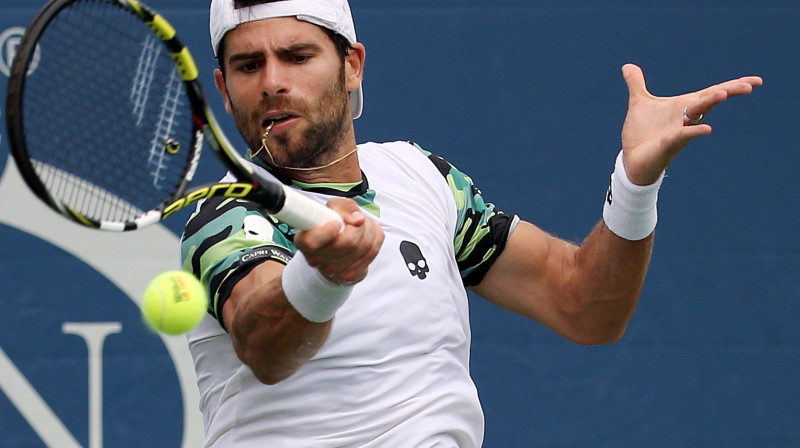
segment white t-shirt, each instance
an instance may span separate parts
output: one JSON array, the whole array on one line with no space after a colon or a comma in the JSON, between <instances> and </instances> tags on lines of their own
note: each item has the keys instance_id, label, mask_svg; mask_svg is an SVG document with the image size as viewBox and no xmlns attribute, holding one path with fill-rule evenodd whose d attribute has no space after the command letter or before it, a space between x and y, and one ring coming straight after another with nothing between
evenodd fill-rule
<instances>
[{"instance_id":1,"label":"white t-shirt","mask_svg":"<svg viewBox=\"0 0 800 448\"><path fill-rule=\"evenodd\" d=\"M479 198L480 191L471 187L471 181L452 167L458 182L443 174L443 163L433 164L428 153L407 142L361 144L357 154L369 188L359 196L370 216L380 221L386 239L366 278L355 286L349 300L338 310L327 342L313 358L289 378L275 385L261 384L235 354L228 334L211 314L187 337L196 367L207 436L204 446L209 448L352 447L478 447L482 444L484 420L476 389L469 373L470 334L467 296L462 278L465 268L457 263L457 250L464 259L475 245L458 240L469 224L470 197L465 200L453 183L469 183L468 191ZM249 264L241 252L229 256L227 262L212 262L198 249L207 238L232 224L231 239L255 229L260 241L291 246L261 220L261 215L230 210L204 222L183 236L184 267L202 271L202 278L217 292L231 279L231 273ZM490 216L504 216L480 200L485 225ZM475 259L494 259L503 245ZM324 203L330 196L319 193L306 194ZM249 221L239 233L232 221ZM215 299L221 301L225 294L220 292Z\"/></svg>"}]
</instances>

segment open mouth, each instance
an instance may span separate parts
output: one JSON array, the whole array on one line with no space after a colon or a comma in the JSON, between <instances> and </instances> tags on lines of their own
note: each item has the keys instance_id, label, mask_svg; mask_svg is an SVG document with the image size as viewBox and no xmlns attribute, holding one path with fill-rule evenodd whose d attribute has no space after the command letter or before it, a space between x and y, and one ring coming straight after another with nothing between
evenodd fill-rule
<instances>
[{"instance_id":1,"label":"open mouth","mask_svg":"<svg viewBox=\"0 0 800 448\"><path fill-rule=\"evenodd\" d=\"M262 126L266 128L268 127L270 128L283 122L287 120L293 116L285 113L281 115L274 116L267 119L262 122Z\"/></svg>"}]
</instances>

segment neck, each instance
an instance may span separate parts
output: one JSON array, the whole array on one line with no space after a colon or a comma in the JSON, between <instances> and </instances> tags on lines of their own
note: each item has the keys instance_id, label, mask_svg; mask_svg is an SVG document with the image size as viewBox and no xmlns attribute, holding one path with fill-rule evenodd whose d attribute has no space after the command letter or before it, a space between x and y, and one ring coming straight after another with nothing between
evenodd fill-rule
<instances>
[{"instance_id":1,"label":"neck","mask_svg":"<svg viewBox=\"0 0 800 448\"><path fill-rule=\"evenodd\" d=\"M274 124L269 124L262 137L261 146L258 150L249 154L251 159L258 157L263 149L266 156L259 157L272 168L272 170L289 179L305 183L353 183L361 180L361 173L356 152L358 147L351 129L347 143L338 147L343 148L352 148L338 151L338 155L330 161L319 166L303 167L281 166L276 163L268 146L267 139Z\"/></svg>"},{"instance_id":2,"label":"neck","mask_svg":"<svg viewBox=\"0 0 800 448\"><path fill-rule=\"evenodd\" d=\"M331 167L336 164L351 156L359 149L356 145L355 147L347 152L343 155L329 162L319 166L311 167L290 167L286 166L280 167L283 169L289 171L304 172L308 172L319 171Z\"/></svg>"},{"instance_id":3,"label":"neck","mask_svg":"<svg viewBox=\"0 0 800 448\"><path fill-rule=\"evenodd\" d=\"M351 150L347 151L332 161L320 167L305 168L301 169L289 167L279 167L273 165L272 169L283 177L300 182L312 184L315 183L353 183L361 181L361 172L356 145Z\"/></svg>"}]
</instances>

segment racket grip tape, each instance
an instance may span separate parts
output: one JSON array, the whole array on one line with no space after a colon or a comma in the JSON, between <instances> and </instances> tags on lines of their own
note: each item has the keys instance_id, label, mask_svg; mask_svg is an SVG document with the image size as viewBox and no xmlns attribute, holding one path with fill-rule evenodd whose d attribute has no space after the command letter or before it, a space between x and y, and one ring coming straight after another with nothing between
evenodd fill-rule
<instances>
[{"instance_id":1,"label":"racket grip tape","mask_svg":"<svg viewBox=\"0 0 800 448\"><path fill-rule=\"evenodd\" d=\"M318 203L289 187L283 186L285 197L285 201L283 207L278 211L273 214L276 218L288 224L301 230L307 230L331 221L337 221L341 223L343 229L344 223L340 215L333 210L323 205Z\"/></svg>"}]
</instances>

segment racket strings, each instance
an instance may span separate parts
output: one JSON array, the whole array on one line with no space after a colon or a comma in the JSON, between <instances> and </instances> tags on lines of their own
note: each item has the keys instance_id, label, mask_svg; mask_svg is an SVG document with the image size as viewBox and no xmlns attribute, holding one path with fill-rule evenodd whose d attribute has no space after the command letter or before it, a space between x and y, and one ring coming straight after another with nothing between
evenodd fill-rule
<instances>
[{"instance_id":1,"label":"racket strings","mask_svg":"<svg viewBox=\"0 0 800 448\"><path fill-rule=\"evenodd\" d=\"M187 97L182 81L166 48L145 24L126 10L103 1L77 1L56 17L40 38L41 59L26 80L24 103L25 131L28 150L38 176L53 197L67 207L91 219L99 221L129 222L161 204L182 184L185 169L192 152L194 134Z\"/></svg>"}]
</instances>

